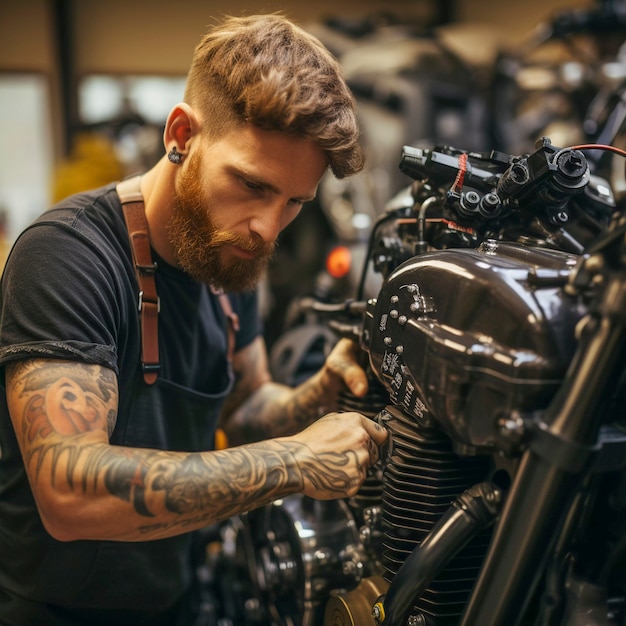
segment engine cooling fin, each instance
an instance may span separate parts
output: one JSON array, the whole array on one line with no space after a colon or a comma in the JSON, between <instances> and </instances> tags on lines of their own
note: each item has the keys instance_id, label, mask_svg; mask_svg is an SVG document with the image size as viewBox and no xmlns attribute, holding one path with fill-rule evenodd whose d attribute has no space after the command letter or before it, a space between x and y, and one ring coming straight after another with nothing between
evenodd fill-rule
<instances>
[{"instance_id":1,"label":"engine cooling fin","mask_svg":"<svg viewBox=\"0 0 626 626\"><path fill-rule=\"evenodd\" d=\"M356 411L369 418L374 420L379 412L388 404L388 395L381 383L374 377L372 372L367 367L369 390L365 397L360 398L348 392L340 394L339 401L339 410L346 411ZM361 522L362 512L365 508L379 505L382 497L382 468L378 465L371 467L358 493L350 501Z\"/></svg>"},{"instance_id":2,"label":"engine cooling fin","mask_svg":"<svg viewBox=\"0 0 626 626\"><path fill-rule=\"evenodd\" d=\"M483 480L490 468L490 459L486 457L461 457L453 451L450 439L440 431L422 426L399 409L390 406L388 426L393 442L392 448L386 462L383 478L382 528L384 533L382 559L385 580L391 582L404 562L414 549L421 544L435 524L459 495L471 486ZM429 619L429 623L438 626L453 626L457 624L477 576L488 547L491 530L479 534L464 547L432 582L415 604L415 609Z\"/></svg>"}]
</instances>

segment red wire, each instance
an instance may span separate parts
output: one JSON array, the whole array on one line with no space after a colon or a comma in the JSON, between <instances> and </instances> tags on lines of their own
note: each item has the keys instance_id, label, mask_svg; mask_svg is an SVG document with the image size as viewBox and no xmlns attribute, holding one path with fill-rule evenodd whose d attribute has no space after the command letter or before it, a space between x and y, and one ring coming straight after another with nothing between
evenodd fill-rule
<instances>
[{"instance_id":1,"label":"red wire","mask_svg":"<svg viewBox=\"0 0 626 626\"><path fill-rule=\"evenodd\" d=\"M610 151L615 153L621 156L626 157L626 151L611 145L595 144L580 144L582 145L571 146L570 149L575 150L587 150L596 149Z\"/></svg>"},{"instance_id":2,"label":"red wire","mask_svg":"<svg viewBox=\"0 0 626 626\"><path fill-rule=\"evenodd\" d=\"M467 165L468 155L465 153L461 153L458 159L458 172L454 182L451 189L455 192L460 194L462 189L463 185L464 178L467 170Z\"/></svg>"}]
</instances>

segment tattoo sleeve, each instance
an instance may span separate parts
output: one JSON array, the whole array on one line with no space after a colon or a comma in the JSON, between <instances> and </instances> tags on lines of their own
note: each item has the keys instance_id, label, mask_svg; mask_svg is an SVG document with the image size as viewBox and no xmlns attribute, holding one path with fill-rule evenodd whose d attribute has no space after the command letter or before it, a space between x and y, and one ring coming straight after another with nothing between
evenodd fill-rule
<instances>
[{"instance_id":1,"label":"tattoo sleeve","mask_svg":"<svg viewBox=\"0 0 626 626\"><path fill-rule=\"evenodd\" d=\"M213 452L187 453L112 446L107 441L115 421L117 402L117 383L114 373L98 366L41 360L10 366L7 378L7 397L34 494L58 494L64 508L63 521L78 513L88 526L80 530L88 538L136 540L169 536L244 512L290 494L302 491L305 480L339 498L351 484L346 468L353 452L314 454L306 445L290 440L267 441ZM297 412L298 400L294 399L290 411ZM50 497L40 499L49 502Z\"/></svg>"},{"instance_id":2,"label":"tattoo sleeve","mask_svg":"<svg viewBox=\"0 0 626 626\"><path fill-rule=\"evenodd\" d=\"M320 398L323 394L322 388L314 378L293 389L272 382L261 387L244 402L228 417L228 431L229 439L232 443L241 444L273 437L289 435L298 432L326 412L326 408L320 404Z\"/></svg>"}]
</instances>

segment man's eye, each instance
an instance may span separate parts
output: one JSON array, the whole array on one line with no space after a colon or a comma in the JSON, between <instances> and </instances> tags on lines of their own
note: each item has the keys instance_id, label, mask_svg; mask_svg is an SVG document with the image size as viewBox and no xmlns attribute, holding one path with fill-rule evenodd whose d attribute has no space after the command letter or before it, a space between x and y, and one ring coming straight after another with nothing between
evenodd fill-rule
<instances>
[{"instance_id":1,"label":"man's eye","mask_svg":"<svg viewBox=\"0 0 626 626\"><path fill-rule=\"evenodd\" d=\"M260 184L252 182L253 181L245 181L245 185L250 189L255 190L261 190L262 188L262 186Z\"/></svg>"}]
</instances>

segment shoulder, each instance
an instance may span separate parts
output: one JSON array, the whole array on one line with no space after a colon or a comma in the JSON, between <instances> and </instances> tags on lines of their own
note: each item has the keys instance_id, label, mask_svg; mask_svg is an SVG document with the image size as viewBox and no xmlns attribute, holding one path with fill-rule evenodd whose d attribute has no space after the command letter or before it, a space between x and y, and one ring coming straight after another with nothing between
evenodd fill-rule
<instances>
[{"instance_id":1,"label":"shoulder","mask_svg":"<svg viewBox=\"0 0 626 626\"><path fill-rule=\"evenodd\" d=\"M62 267L67 264L76 267L82 263L108 266L117 259L124 261L129 258L128 246L125 234L125 225L119 200L113 183L104 187L71 196L58 203L43 213L17 237L6 264L9 271L13 265L47 266Z\"/></svg>"},{"instance_id":2,"label":"shoulder","mask_svg":"<svg viewBox=\"0 0 626 626\"><path fill-rule=\"evenodd\" d=\"M56 227L62 230L68 230L87 236L96 236L100 237L117 236L119 229L124 227L123 215L119 198L115 190L115 182L105 186L73 195L59 202L43 213L39 217L26 232L31 229L44 226Z\"/></svg>"},{"instance_id":3,"label":"shoulder","mask_svg":"<svg viewBox=\"0 0 626 626\"><path fill-rule=\"evenodd\" d=\"M118 346L131 345L137 324L135 280L131 254L120 204L114 186L107 187L68 198L44 213L22 233L13 246L2 275L0 294L1 321L0 326L0 360L13 360L23 355L68 358L69 354L80 360L92 360L113 369L117 368L116 351Z\"/></svg>"}]
</instances>

